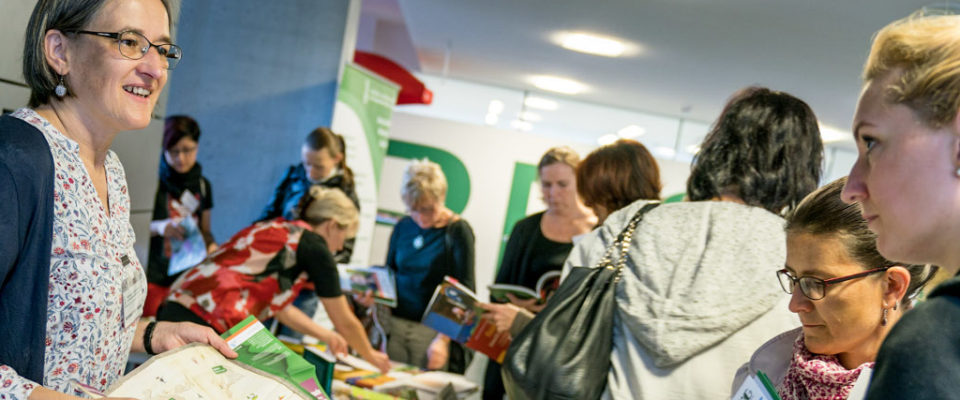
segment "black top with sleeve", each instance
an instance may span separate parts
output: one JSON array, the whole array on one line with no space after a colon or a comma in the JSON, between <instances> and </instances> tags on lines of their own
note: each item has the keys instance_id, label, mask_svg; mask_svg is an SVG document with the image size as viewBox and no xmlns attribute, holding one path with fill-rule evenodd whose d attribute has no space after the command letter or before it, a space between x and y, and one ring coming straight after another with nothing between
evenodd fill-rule
<instances>
[{"instance_id":1,"label":"black top with sleeve","mask_svg":"<svg viewBox=\"0 0 960 400\"><path fill-rule=\"evenodd\" d=\"M419 322L437 286L442 282L445 275L451 276L474 291L474 266L475 262L474 235L471 227L465 220L459 219L450 223L444 228L436 228L422 229L408 216L400 220L394 228L391 236L386 263L396 274L398 305L393 311L393 315L409 320Z\"/></svg>"},{"instance_id":2,"label":"black top with sleeve","mask_svg":"<svg viewBox=\"0 0 960 400\"><path fill-rule=\"evenodd\" d=\"M564 243L552 241L544 236L540 225L545 212L541 212L529 216L517 222L512 231L503 256L495 282L519 285L534 289L539 279L544 273L555 270L561 270L566 259L573 247L573 243Z\"/></svg>"},{"instance_id":3,"label":"black top with sleeve","mask_svg":"<svg viewBox=\"0 0 960 400\"><path fill-rule=\"evenodd\" d=\"M24 121L4 114L0 119L0 364L14 369L21 377L37 382L43 382L44 369L48 287L50 283L50 267L54 214L54 166L50 148L42 133Z\"/></svg>"},{"instance_id":4,"label":"black top with sleeve","mask_svg":"<svg viewBox=\"0 0 960 400\"><path fill-rule=\"evenodd\" d=\"M930 293L926 300L921 302L903 316L890 331L880 348L866 398L870 400L891 399L927 400L957 398L960 394L960 278L955 277L940 285Z\"/></svg>"},{"instance_id":5,"label":"black top with sleeve","mask_svg":"<svg viewBox=\"0 0 960 400\"><path fill-rule=\"evenodd\" d=\"M328 298L338 297L342 294L339 279L339 273L332 255L323 237L307 229L302 235L298 243L296 254L297 265L307 272L309 281L314 284L315 292L319 297ZM293 268L290 272L298 272L299 268Z\"/></svg>"}]
</instances>

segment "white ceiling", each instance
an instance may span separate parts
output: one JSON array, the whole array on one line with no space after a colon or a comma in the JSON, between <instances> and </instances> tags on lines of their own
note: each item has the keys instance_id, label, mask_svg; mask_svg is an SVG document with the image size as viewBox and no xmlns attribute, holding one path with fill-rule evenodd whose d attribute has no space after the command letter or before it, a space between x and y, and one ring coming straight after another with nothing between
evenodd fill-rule
<instances>
[{"instance_id":1,"label":"white ceiling","mask_svg":"<svg viewBox=\"0 0 960 400\"><path fill-rule=\"evenodd\" d=\"M729 94L746 85L761 85L793 94L809 102L823 123L842 129L848 129L860 87L859 76L872 34L884 25L932 2L923 0L614 0L598 1L555 0L398 0L393 10L401 13L419 60L402 64L418 64L423 73L516 89L537 91L527 80L530 75L549 74L575 79L591 86L587 92L572 97L578 100L708 122L715 119ZM550 42L550 34L566 30L585 31L621 38L642 46L642 54L626 58L607 58L572 52ZM364 0L382 4L385 0Z\"/></svg>"}]
</instances>

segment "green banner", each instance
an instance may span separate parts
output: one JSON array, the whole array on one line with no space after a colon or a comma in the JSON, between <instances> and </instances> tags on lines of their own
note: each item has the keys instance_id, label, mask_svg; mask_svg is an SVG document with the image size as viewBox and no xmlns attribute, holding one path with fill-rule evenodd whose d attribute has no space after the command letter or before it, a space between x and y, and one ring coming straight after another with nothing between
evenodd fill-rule
<instances>
[{"instance_id":1,"label":"green banner","mask_svg":"<svg viewBox=\"0 0 960 400\"><path fill-rule=\"evenodd\" d=\"M388 144L392 113L399 93L399 87L392 83L354 64L347 64L344 69L337 100L348 106L362 126L370 154L375 181L379 184L381 168ZM337 132L343 134L346 132Z\"/></svg>"}]
</instances>

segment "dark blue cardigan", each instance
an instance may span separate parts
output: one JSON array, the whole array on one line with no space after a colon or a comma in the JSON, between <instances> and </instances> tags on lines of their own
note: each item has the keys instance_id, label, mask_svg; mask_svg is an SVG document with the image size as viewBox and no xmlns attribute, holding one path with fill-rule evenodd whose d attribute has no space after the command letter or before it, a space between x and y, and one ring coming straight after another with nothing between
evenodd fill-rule
<instances>
[{"instance_id":1,"label":"dark blue cardigan","mask_svg":"<svg viewBox=\"0 0 960 400\"><path fill-rule=\"evenodd\" d=\"M16 370L19 375L38 383L43 383L48 291L53 219L54 168L50 148L42 133L22 120L4 114L0 119L0 363Z\"/></svg>"}]
</instances>

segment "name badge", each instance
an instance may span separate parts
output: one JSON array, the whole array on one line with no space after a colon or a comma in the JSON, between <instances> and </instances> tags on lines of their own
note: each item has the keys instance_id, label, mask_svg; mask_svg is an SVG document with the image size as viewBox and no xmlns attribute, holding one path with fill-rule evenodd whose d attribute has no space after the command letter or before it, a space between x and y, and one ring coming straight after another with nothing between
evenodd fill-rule
<instances>
[{"instance_id":1,"label":"name badge","mask_svg":"<svg viewBox=\"0 0 960 400\"><path fill-rule=\"evenodd\" d=\"M147 292L145 282L146 278L142 269L131 263L130 257L126 254L120 257L123 271L122 278L122 294L123 328L134 326L142 315L142 311Z\"/></svg>"}]
</instances>

